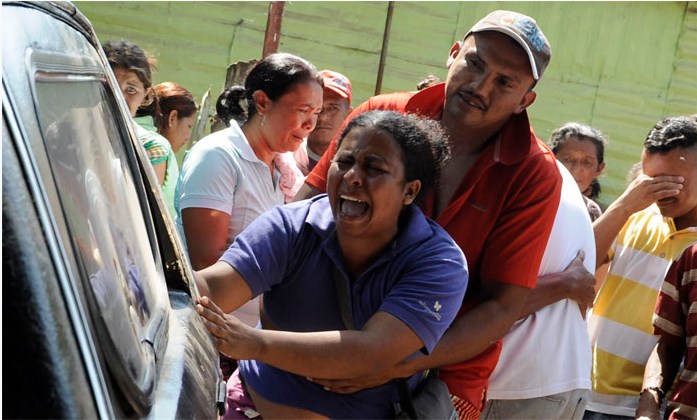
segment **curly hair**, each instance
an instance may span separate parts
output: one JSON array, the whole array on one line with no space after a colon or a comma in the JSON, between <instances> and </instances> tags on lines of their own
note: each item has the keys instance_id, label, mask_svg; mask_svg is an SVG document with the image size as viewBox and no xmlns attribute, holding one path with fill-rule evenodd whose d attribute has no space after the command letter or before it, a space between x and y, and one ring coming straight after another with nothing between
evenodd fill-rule
<instances>
[{"instance_id":1,"label":"curly hair","mask_svg":"<svg viewBox=\"0 0 697 420\"><path fill-rule=\"evenodd\" d=\"M156 60L148 55L137 44L124 40L119 41L107 41L102 47L109 63L112 69L121 68L134 72L147 90L152 86L152 76L151 69L156 68Z\"/></svg>"},{"instance_id":2,"label":"curly hair","mask_svg":"<svg viewBox=\"0 0 697 420\"><path fill-rule=\"evenodd\" d=\"M691 116L685 116L669 117L660 121L650 130L644 143L644 147L647 153L665 153L678 147L687 148L693 146L697 141L697 117L693 115Z\"/></svg>"}]
</instances>

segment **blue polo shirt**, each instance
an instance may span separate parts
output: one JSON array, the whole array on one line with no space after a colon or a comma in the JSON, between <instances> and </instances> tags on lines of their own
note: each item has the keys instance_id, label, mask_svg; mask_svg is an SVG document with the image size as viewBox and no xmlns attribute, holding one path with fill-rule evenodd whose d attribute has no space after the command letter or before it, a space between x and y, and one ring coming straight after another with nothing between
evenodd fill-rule
<instances>
[{"instance_id":1,"label":"blue polo shirt","mask_svg":"<svg viewBox=\"0 0 697 420\"><path fill-rule=\"evenodd\" d=\"M341 275L348 279L336 236L334 220L326 194L308 200L274 208L258 218L243 231L220 259L232 266L242 275L255 296L264 293L264 312L279 330L304 332L346 329L343 323L333 278L335 266ZM359 277L349 282L353 323L358 330L378 311L384 311L403 321L422 339L425 353L431 352L458 312L467 286L468 272L464 255L446 232L434 222L426 218L418 207L412 205L405 209L401 219L399 233L389 248ZM331 393L299 376L256 361L241 361L240 370L245 382L270 401L311 410L332 418L385 418L393 416L393 403L399 400L397 387L394 381L379 387L347 395ZM415 376L410 382L414 387L417 380Z\"/></svg>"}]
</instances>

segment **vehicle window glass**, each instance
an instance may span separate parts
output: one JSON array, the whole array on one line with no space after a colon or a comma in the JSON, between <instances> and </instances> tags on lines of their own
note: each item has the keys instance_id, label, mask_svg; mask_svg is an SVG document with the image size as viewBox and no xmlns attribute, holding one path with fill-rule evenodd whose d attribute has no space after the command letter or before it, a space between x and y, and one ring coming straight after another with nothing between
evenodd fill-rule
<instances>
[{"instance_id":1,"label":"vehicle window glass","mask_svg":"<svg viewBox=\"0 0 697 420\"><path fill-rule=\"evenodd\" d=\"M118 120L112 109L115 103L105 86L104 77L43 73L39 71L36 75L35 84L38 112L46 150L73 247L83 279L88 279L88 289L92 291L101 320L106 328L99 339L107 349L112 349L116 361L108 360L116 376L124 377L144 392L149 392L152 385L154 358L152 346L162 322L162 310L167 294L161 266L155 263L134 181L130 171L122 137L117 125Z\"/></svg>"}]
</instances>

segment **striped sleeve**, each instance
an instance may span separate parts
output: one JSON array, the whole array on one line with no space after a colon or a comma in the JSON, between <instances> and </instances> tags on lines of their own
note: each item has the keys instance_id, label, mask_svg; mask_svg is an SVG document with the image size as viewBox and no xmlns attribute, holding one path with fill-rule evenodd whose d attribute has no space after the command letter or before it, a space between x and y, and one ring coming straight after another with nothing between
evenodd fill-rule
<instances>
[{"instance_id":1,"label":"striped sleeve","mask_svg":"<svg viewBox=\"0 0 697 420\"><path fill-rule=\"evenodd\" d=\"M667 273L657 300L655 311L653 318L654 334L659 335L663 341L672 346L684 346L688 335L692 336L696 331L686 332L686 326L697 321L697 314L689 309L697 304L694 300L690 302L690 290L697 285L697 245L692 245L685 250L680 258L673 263Z\"/></svg>"}]
</instances>

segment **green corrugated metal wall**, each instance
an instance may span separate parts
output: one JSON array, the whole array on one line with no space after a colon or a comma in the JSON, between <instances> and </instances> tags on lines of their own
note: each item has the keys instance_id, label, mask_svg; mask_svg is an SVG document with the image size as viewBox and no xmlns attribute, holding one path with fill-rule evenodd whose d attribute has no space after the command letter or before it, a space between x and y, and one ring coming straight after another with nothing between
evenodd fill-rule
<instances>
[{"instance_id":1,"label":"green corrugated metal wall","mask_svg":"<svg viewBox=\"0 0 697 420\"><path fill-rule=\"evenodd\" d=\"M535 17L549 39L553 49L553 60L537 89L539 98L529 111L537 134L546 140L555 126L574 120L593 125L609 135L611 143L607 152L608 171L601 181L603 188L602 202L608 203L624 189L627 170L639 157L644 137L653 124L664 116L697 112L697 2L399 2L395 4L382 91L412 90L420 79L430 73L445 78L444 62L450 47L479 18L496 9L516 10ZM75 2L93 23L101 40L124 38L134 41L157 57L160 66L154 81L174 80L189 88L198 98L210 87L214 98L223 86L227 64L260 57L268 7L268 2ZM285 3L280 50L294 53L309 59L319 68L335 68L353 79L355 104L373 95L388 2L298 2Z\"/></svg>"}]
</instances>

